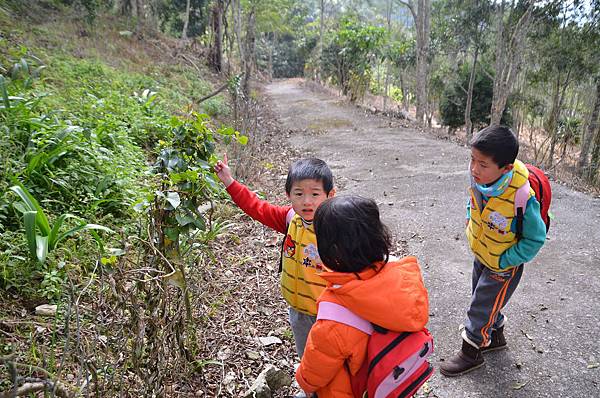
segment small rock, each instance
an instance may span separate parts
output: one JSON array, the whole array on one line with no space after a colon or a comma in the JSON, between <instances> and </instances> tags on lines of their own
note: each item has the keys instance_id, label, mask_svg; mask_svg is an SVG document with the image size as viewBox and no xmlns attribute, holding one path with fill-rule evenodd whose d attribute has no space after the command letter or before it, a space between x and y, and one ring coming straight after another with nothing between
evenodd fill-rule
<instances>
[{"instance_id":1,"label":"small rock","mask_svg":"<svg viewBox=\"0 0 600 398\"><path fill-rule=\"evenodd\" d=\"M253 360L257 360L261 358L260 353L250 350L246 350L245 353L247 358Z\"/></svg>"},{"instance_id":2,"label":"small rock","mask_svg":"<svg viewBox=\"0 0 600 398\"><path fill-rule=\"evenodd\" d=\"M260 342L263 346L267 346L275 344L282 344L282 340L275 336L270 336L266 337L260 337L258 338Z\"/></svg>"},{"instance_id":3,"label":"small rock","mask_svg":"<svg viewBox=\"0 0 600 398\"><path fill-rule=\"evenodd\" d=\"M231 357L232 352L231 349L227 348L224 350L220 350L217 354L217 358L222 361L226 360Z\"/></svg>"},{"instance_id":4,"label":"small rock","mask_svg":"<svg viewBox=\"0 0 600 398\"><path fill-rule=\"evenodd\" d=\"M228 270L224 272L225 276L230 278L234 276L234 273L230 270Z\"/></svg>"},{"instance_id":5,"label":"small rock","mask_svg":"<svg viewBox=\"0 0 600 398\"><path fill-rule=\"evenodd\" d=\"M274 310L273 308L265 307L259 307L258 310L258 312L263 314L267 316L269 316L273 314Z\"/></svg>"},{"instance_id":6,"label":"small rock","mask_svg":"<svg viewBox=\"0 0 600 398\"><path fill-rule=\"evenodd\" d=\"M289 386L292 382L290 376L285 372L270 364L259 374L259 375L248 391L244 393L244 397L249 398L272 398L272 392L277 390L285 386Z\"/></svg>"},{"instance_id":7,"label":"small rock","mask_svg":"<svg viewBox=\"0 0 600 398\"><path fill-rule=\"evenodd\" d=\"M56 314L57 310L57 305L42 304L44 305L40 305L35 308L35 313L36 315L45 316L53 316Z\"/></svg>"}]
</instances>

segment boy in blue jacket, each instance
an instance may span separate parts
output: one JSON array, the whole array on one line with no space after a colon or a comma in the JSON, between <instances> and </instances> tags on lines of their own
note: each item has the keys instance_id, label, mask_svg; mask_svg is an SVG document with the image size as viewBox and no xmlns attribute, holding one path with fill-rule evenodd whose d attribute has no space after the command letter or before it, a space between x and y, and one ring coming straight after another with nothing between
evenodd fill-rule
<instances>
[{"instance_id":1,"label":"boy in blue jacket","mask_svg":"<svg viewBox=\"0 0 600 398\"><path fill-rule=\"evenodd\" d=\"M506 319L502 311L519 283L525 263L533 259L545 242L546 226L540 214L540 206L531 187L523 218L522 236L517 236L515 209L515 195L518 189L527 182L529 173L524 164L516 158L519 147L517 138L507 126L490 126L478 132L470 143L471 147L470 173L471 177L470 199L467 209L467 224L466 233L470 247L475 256L472 277L472 296L462 337L462 349L439 367L444 376L458 376L478 368L484 364L483 352L506 348L506 341L503 333Z\"/></svg>"}]
</instances>

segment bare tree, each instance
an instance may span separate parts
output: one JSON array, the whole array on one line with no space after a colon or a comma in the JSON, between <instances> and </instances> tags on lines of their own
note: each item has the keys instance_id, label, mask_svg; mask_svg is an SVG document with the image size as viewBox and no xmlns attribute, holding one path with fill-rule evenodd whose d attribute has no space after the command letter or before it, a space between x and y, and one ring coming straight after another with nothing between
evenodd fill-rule
<instances>
[{"instance_id":1,"label":"bare tree","mask_svg":"<svg viewBox=\"0 0 600 398\"><path fill-rule=\"evenodd\" d=\"M184 17L184 22L181 39L185 40L189 37L187 35L190 17L191 4L191 0L187 0L186 3L186 9Z\"/></svg>"},{"instance_id":2,"label":"bare tree","mask_svg":"<svg viewBox=\"0 0 600 398\"><path fill-rule=\"evenodd\" d=\"M491 125L499 125L506 106L507 99L510 94L522 61L521 55L526 33L527 33L531 25L534 1L527 1L527 8L518 20L513 29L509 31L512 15L509 15L508 22L508 26L505 26L504 17L506 5L506 1L502 0L497 9L496 17L497 21L495 58L495 72L493 88L493 95L491 109ZM515 12L515 8L511 8L510 13Z\"/></svg>"},{"instance_id":3,"label":"bare tree","mask_svg":"<svg viewBox=\"0 0 600 398\"><path fill-rule=\"evenodd\" d=\"M211 44L209 51L209 64L214 71L219 72L222 72L223 52L223 43L224 31L223 26L224 22L225 6L224 0L216 0L213 4L211 11L210 24L212 37Z\"/></svg>"},{"instance_id":4,"label":"bare tree","mask_svg":"<svg viewBox=\"0 0 600 398\"><path fill-rule=\"evenodd\" d=\"M385 83L384 96L383 111L385 112L386 110L389 93L390 76L391 68L391 63L389 59L386 59ZM392 31L391 30L391 18L392 2L391 0L387 0L386 9L386 21L388 32Z\"/></svg>"},{"instance_id":5,"label":"bare tree","mask_svg":"<svg viewBox=\"0 0 600 398\"><path fill-rule=\"evenodd\" d=\"M247 17L245 38L244 43L245 49L244 53L246 58L243 62L244 68L244 77L242 83L242 92L248 97L250 91L249 86L249 82L253 72L255 63L256 45L256 11L253 6L249 11Z\"/></svg>"},{"instance_id":6,"label":"bare tree","mask_svg":"<svg viewBox=\"0 0 600 398\"><path fill-rule=\"evenodd\" d=\"M322 74L322 62L323 46L324 24L324 10L325 6L324 4L324 0L320 0L319 6L320 12L319 40L318 41L317 61L317 65L316 78L317 82L320 82Z\"/></svg>"},{"instance_id":7,"label":"bare tree","mask_svg":"<svg viewBox=\"0 0 600 398\"><path fill-rule=\"evenodd\" d=\"M416 0L416 5L414 0L395 0L399 3L407 7L410 11L414 20L416 29L416 41L417 45L416 68L416 118L418 123L423 124L427 108L427 104L428 68L429 70L428 58L430 35L430 16L431 6L429 0Z\"/></svg>"},{"instance_id":8,"label":"bare tree","mask_svg":"<svg viewBox=\"0 0 600 398\"><path fill-rule=\"evenodd\" d=\"M581 140L581 150L577 165L578 173L583 176L585 174L589 164L588 161L589 154L593 141L598 141L598 137L600 129L599 114L600 116L600 77L596 79L596 94L593 108L587 130L584 133ZM598 143L596 142L594 149L598 148ZM596 131L596 139L594 140L594 134Z\"/></svg>"}]
</instances>

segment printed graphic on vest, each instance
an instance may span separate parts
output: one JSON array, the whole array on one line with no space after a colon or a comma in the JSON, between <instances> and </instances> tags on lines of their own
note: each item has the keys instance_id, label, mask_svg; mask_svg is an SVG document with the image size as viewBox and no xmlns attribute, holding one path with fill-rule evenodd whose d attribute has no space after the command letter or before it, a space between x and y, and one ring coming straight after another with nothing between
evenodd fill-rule
<instances>
[{"instance_id":1,"label":"printed graphic on vest","mask_svg":"<svg viewBox=\"0 0 600 398\"><path fill-rule=\"evenodd\" d=\"M323 270L322 262L319 256L317 248L315 244L311 243L304 248L303 255L304 255L303 264L306 267L314 268L319 270Z\"/></svg>"},{"instance_id":2,"label":"printed graphic on vest","mask_svg":"<svg viewBox=\"0 0 600 398\"><path fill-rule=\"evenodd\" d=\"M508 222L507 218L498 212L494 211L489 216L488 221L485 222L489 229L497 232L502 235L507 234L506 227L507 229Z\"/></svg>"},{"instance_id":3,"label":"printed graphic on vest","mask_svg":"<svg viewBox=\"0 0 600 398\"><path fill-rule=\"evenodd\" d=\"M283 255L288 258L293 258L295 254L296 250L296 247L294 242L292 239L291 235L288 234L285 239L283 249Z\"/></svg>"}]
</instances>

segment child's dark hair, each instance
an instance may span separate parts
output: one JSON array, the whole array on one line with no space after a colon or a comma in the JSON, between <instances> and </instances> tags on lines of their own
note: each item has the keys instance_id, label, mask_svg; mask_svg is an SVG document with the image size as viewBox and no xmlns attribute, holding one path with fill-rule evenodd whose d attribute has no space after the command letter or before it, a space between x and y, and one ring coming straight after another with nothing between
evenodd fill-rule
<instances>
[{"instance_id":1,"label":"child's dark hair","mask_svg":"<svg viewBox=\"0 0 600 398\"><path fill-rule=\"evenodd\" d=\"M498 167L503 167L514 162L517 156L519 149L519 144L515 135L509 127L503 126L489 126L477 132L470 142L470 146L480 151L484 154L491 157Z\"/></svg>"},{"instance_id":2,"label":"child's dark hair","mask_svg":"<svg viewBox=\"0 0 600 398\"><path fill-rule=\"evenodd\" d=\"M379 261L388 262L391 243L391 236L389 230L381 221L378 207L375 201L358 196L339 196L325 200L318 208L315 214L314 224L317 240L318 251L323 264L330 269L341 272L359 272Z\"/></svg>"},{"instance_id":3,"label":"child's dark hair","mask_svg":"<svg viewBox=\"0 0 600 398\"><path fill-rule=\"evenodd\" d=\"M288 173L285 186L286 193L290 194L293 184L296 182L309 179L320 181L323 183L323 188L326 194L329 194L333 187L333 175L329 167L323 160L315 158L303 158L305 159L300 159L291 164Z\"/></svg>"}]
</instances>

